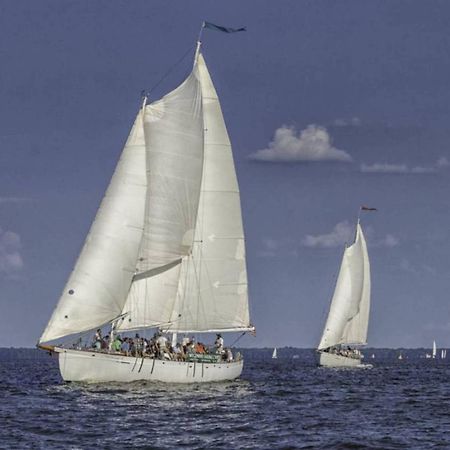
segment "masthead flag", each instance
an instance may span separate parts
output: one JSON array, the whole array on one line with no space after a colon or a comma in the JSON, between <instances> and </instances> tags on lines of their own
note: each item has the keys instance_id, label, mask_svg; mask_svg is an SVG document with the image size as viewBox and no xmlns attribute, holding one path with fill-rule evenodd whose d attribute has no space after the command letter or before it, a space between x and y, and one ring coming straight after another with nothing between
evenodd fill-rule
<instances>
[{"instance_id":1,"label":"masthead flag","mask_svg":"<svg viewBox=\"0 0 450 450\"><path fill-rule=\"evenodd\" d=\"M203 24L203 28L205 28L223 32L228 33L233 33L237 32L246 31L246 27L236 28L226 27L218 25L208 22L205 21Z\"/></svg>"}]
</instances>

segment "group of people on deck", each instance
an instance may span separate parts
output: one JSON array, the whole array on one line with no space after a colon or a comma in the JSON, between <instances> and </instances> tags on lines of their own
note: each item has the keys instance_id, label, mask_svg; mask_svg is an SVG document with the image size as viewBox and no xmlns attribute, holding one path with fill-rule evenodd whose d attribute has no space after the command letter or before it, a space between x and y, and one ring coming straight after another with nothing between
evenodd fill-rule
<instances>
[{"instance_id":1,"label":"group of people on deck","mask_svg":"<svg viewBox=\"0 0 450 450\"><path fill-rule=\"evenodd\" d=\"M359 349L348 347L347 348L341 347L330 347L326 349L323 351L333 354L350 358L360 359L361 357L361 353Z\"/></svg>"},{"instance_id":2,"label":"group of people on deck","mask_svg":"<svg viewBox=\"0 0 450 450\"><path fill-rule=\"evenodd\" d=\"M91 347L98 351L120 353L127 356L140 357L145 357L176 361L187 361L190 356L207 355L219 355L221 360L229 362L233 361L233 355L230 348L224 348L224 341L221 335L217 334L213 349L211 349L201 342L196 342L194 338L184 337L181 343L179 342L174 345L159 331L155 332L152 338L148 339L136 333L134 338L130 337L122 337L118 334L112 336L108 335L103 336L101 329L97 329Z\"/></svg>"}]
</instances>

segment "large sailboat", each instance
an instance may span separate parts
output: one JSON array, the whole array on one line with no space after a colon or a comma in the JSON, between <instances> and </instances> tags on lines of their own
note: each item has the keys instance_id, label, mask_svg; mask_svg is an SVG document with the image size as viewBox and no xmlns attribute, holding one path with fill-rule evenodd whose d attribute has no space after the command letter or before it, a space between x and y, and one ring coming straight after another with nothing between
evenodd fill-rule
<instances>
[{"instance_id":1,"label":"large sailboat","mask_svg":"<svg viewBox=\"0 0 450 450\"><path fill-rule=\"evenodd\" d=\"M141 350L130 355L121 351L99 350L74 344L74 337L111 325L110 341L129 332L142 341L143 330L155 329L168 340L172 337L172 347L182 348L177 337L203 333L246 332L254 329L250 323L244 235L239 191L230 142L217 95L198 41L192 71L178 87L159 100L151 103L144 99L107 190L71 275L38 345L59 355L59 366L63 380L96 382L148 380L185 383L230 380L240 377L244 360L221 347L223 342L207 355L200 355L193 352L183 358L174 358L168 353L150 356Z\"/></svg>"},{"instance_id":2,"label":"large sailboat","mask_svg":"<svg viewBox=\"0 0 450 450\"><path fill-rule=\"evenodd\" d=\"M320 365L331 367L356 367L361 366L361 360L362 356L359 347L366 344L370 305L370 267L366 243L359 219L358 219L354 243L345 248L340 269L330 307L329 313L318 349L320 356Z\"/></svg>"}]
</instances>

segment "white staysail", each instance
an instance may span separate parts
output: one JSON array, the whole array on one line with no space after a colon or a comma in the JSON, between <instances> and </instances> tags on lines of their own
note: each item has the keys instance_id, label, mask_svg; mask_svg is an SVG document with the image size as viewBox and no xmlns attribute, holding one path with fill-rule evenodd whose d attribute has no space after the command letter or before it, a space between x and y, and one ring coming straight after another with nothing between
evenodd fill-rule
<instances>
[{"instance_id":1,"label":"white staysail","mask_svg":"<svg viewBox=\"0 0 450 450\"><path fill-rule=\"evenodd\" d=\"M170 253L171 258L161 258L159 254L148 252L149 246L144 243L139 256L145 260L149 277L143 278L138 274L132 287L123 311L130 314L119 326L121 330L157 326L175 332L235 331L251 329L249 319L244 235L242 222L239 191L232 154L231 146L221 110L219 101L202 55L198 53L197 66L201 86L202 122L205 132L200 133L204 150L202 173L198 174L199 190L196 203L194 197L190 201L191 206L198 204L198 208L191 208L195 213L195 225L190 219L186 236L192 244L192 252L174 254ZM152 161L148 161L150 174ZM182 199L171 204L179 205ZM160 212L150 211L159 217ZM160 266L155 269L154 260Z\"/></svg>"},{"instance_id":2,"label":"white staysail","mask_svg":"<svg viewBox=\"0 0 450 450\"><path fill-rule=\"evenodd\" d=\"M144 220L144 214L146 187L145 160L145 148L142 111L139 111L119 161L73 271L65 287L62 295L39 342L47 342L71 334L86 331L106 323L120 314L135 271Z\"/></svg>"},{"instance_id":3,"label":"white staysail","mask_svg":"<svg viewBox=\"0 0 450 450\"><path fill-rule=\"evenodd\" d=\"M183 257L191 253L197 216L203 167L204 137L204 130L202 108L202 95L197 66L195 63L192 73L179 87L158 101L148 105L145 109L144 123L147 152L147 180L148 184L144 233L140 248L136 275L123 309L124 318L117 327L122 330L165 325L171 322L178 287L181 261Z\"/></svg>"},{"instance_id":4,"label":"white staysail","mask_svg":"<svg viewBox=\"0 0 450 450\"><path fill-rule=\"evenodd\" d=\"M433 340L432 356L433 359L436 358L437 351L436 342L434 341Z\"/></svg>"},{"instance_id":5,"label":"white staysail","mask_svg":"<svg viewBox=\"0 0 450 450\"><path fill-rule=\"evenodd\" d=\"M370 305L370 267L365 239L359 221L356 228L356 235L354 243L345 249L329 313L323 334L318 349L320 350L342 344L366 344Z\"/></svg>"}]
</instances>

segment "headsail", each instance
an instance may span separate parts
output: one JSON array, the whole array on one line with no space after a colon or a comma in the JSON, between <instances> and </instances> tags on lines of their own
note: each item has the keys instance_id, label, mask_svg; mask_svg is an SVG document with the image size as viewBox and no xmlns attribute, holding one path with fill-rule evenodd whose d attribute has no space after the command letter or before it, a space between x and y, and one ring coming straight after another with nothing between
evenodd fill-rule
<instances>
[{"instance_id":1,"label":"headsail","mask_svg":"<svg viewBox=\"0 0 450 450\"><path fill-rule=\"evenodd\" d=\"M103 324L116 317L120 314L134 274L143 227L146 185L145 162L145 148L142 110L138 114L108 188L95 218L73 271L68 280L58 304L39 342L47 342L70 334L82 332Z\"/></svg>"},{"instance_id":2,"label":"headsail","mask_svg":"<svg viewBox=\"0 0 450 450\"><path fill-rule=\"evenodd\" d=\"M201 88L203 125L205 130L204 137L203 170L198 179L201 183L198 206L195 219L195 234L192 251L181 258L181 264L145 280L138 280L134 282L123 312L131 311L130 318L123 320L120 329L130 329L148 326L161 326L172 331L184 331L195 332L227 330L231 331L251 329L249 318L244 236L241 213L239 190L234 165L231 146L217 95L203 57L200 53L196 56ZM153 259L149 255L148 262Z\"/></svg>"},{"instance_id":3,"label":"headsail","mask_svg":"<svg viewBox=\"0 0 450 450\"><path fill-rule=\"evenodd\" d=\"M322 349L341 344L366 344L370 305L370 267L366 242L359 221L356 230L356 235L354 243L345 249L339 273L326 324L318 349Z\"/></svg>"}]
</instances>

